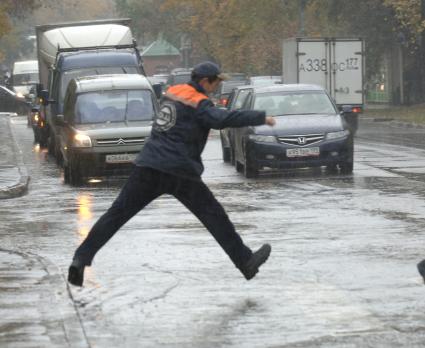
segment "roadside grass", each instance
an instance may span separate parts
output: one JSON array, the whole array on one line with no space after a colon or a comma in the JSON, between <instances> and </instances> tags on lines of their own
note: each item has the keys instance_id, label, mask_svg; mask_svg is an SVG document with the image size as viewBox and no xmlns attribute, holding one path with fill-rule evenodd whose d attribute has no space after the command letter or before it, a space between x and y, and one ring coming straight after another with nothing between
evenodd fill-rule
<instances>
[{"instance_id":1,"label":"roadside grass","mask_svg":"<svg viewBox=\"0 0 425 348\"><path fill-rule=\"evenodd\" d=\"M404 106L390 106L383 108L376 108L372 106L365 110L361 117L372 117L382 119L389 119L403 122L419 124L425 124L425 104L416 104L418 105Z\"/></svg>"}]
</instances>

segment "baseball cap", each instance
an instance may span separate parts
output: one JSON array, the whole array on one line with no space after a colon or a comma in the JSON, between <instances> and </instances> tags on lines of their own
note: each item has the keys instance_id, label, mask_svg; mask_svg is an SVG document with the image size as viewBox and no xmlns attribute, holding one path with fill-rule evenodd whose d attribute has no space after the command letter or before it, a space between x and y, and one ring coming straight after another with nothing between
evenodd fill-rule
<instances>
[{"instance_id":1,"label":"baseball cap","mask_svg":"<svg viewBox=\"0 0 425 348\"><path fill-rule=\"evenodd\" d=\"M228 80L229 76L226 74L221 72L221 71L218 65L214 63L209 61L205 61L194 66L192 73L196 74L197 76L204 77L212 77L217 76L219 79L224 80Z\"/></svg>"}]
</instances>

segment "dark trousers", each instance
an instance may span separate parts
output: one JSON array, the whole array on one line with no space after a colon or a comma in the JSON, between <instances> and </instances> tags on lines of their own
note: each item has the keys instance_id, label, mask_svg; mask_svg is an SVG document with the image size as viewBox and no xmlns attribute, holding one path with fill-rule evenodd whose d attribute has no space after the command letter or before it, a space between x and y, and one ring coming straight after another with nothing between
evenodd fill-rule
<instances>
[{"instance_id":1,"label":"dark trousers","mask_svg":"<svg viewBox=\"0 0 425 348\"><path fill-rule=\"evenodd\" d=\"M87 237L75 252L74 258L79 259L84 265L91 265L92 260L97 252L123 225L148 204L163 194L173 195L197 217L209 231L238 268L245 264L252 254L251 250L243 244L242 240L236 232L232 223L221 205L215 198L207 186L201 181L187 179L161 172L150 168L140 167L135 167L132 173L116 199L106 213L102 215L92 228Z\"/></svg>"}]
</instances>

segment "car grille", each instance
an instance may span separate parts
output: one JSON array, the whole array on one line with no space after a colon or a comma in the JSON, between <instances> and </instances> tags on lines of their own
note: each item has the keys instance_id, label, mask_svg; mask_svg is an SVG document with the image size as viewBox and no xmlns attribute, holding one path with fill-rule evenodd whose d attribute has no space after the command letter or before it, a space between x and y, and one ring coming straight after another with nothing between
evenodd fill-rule
<instances>
[{"instance_id":1,"label":"car grille","mask_svg":"<svg viewBox=\"0 0 425 348\"><path fill-rule=\"evenodd\" d=\"M278 137L278 141L285 144L299 146L305 146L317 143L323 140L324 138L324 134L310 134L306 135L295 135L280 137Z\"/></svg>"},{"instance_id":2,"label":"car grille","mask_svg":"<svg viewBox=\"0 0 425 348\"><path fill-rule=\"evenodd\" d=\"M146 139L145 137L131 137L129 138L116 138L98 139L96 140L96 144L100 146L122 145L141 145L145 143Z\"/></svg>"}]
</instances>

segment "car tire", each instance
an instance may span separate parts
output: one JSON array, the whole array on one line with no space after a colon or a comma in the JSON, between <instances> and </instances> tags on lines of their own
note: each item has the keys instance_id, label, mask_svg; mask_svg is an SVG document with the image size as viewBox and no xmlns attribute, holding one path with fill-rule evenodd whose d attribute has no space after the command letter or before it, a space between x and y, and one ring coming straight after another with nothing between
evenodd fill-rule
<instances>
[{"instance_id":1,"label":"car tire","mask_svg":"<svg viewBox=\"0 0 425 348\"><path fill-rule=\"evenodd\" d=\"M244 175L247 178L254 178L258 176L258 169L254 162L253 161L249 159L249 154L246 149L246 145L245 147L244 155L245 161L245 163L243 167Z\"/></svg>"},{"instance_id":2,"label":"car tire","mask_svg":"<svg viewBox=\"0 0 425 348\"><path fill-rule=\"evenodd\" d=\"M341 173L344 174L351 174L353 171L353 160L345 162L344 162L339 165Z\"/></svg>"},{"instance_id":3,"label":"car tire","mask_svg":"<svg viewBox=\"0 0 425 348\"><path fill-rule=\"evenodd\" d=\"M229 161L231 165L235 165L235 152L233 146L230 146L229 151L230 158Z\"/></svg>"},{"instance_id":4,"label":"car tire","mask_svg":"<svg viewBox=\"0 0 425 348\"><path fill-rule=\"evenodd\" d=\"M221 142L222 152L223 161L227 163L228 162L230 162L230 150L229 148L224 146L224 143L223 136L220 132L220 138Z\"/></svg>"},{"instance_id":5,"label":"car tire","mask_svg":"<svg viewBox=\"0 0 425 348\"><path fill-rule=\"evenodd\" d=\"M247 178L254 178L258 177L258 169L251 163L250 163L247 159L243 168L244 170L244 176Z\"/></svg>"},{"instance_id":6,"label":"car tire","mask_svg":"<svg viewBox=\"0 0 425 348\"><path fill-rule=\"evenodd\" d=\"M64 165L64 182L65 184L69 184L70 182L70 170L68 165Z\"/></svg>"},{"instance_id":7,"label":"car tire","mask_svg":"<svg viewBox=\"0 0 425 348\"><path fill-rule=\"evenodd\" d=\"M69 178L69 182L72 186L76 186L81 185L83 177L79 164L74 161L70 161L68 164L67 174Z\"/></svg>"},{"instance_id":8,"label":"car tire","mask_svg":"<svg viewBox=\"0 0 425 348\"><path fill-rule=\"evenodd\" d=\"M40 143L41 137L40 132L38 128L33 128L34 140L35 143Z\"/></svg>"},{"instance_id":9,"label":"car tire","mask_svg":"<svg viewBox=\"0 0 425 348\"><path fill-rule=\"evenodd\" d=\"M51 132L49 130L48 132L47 139L47 143L48 153L54 157L55 155L55 147L54 138Z\"/></svg>"},{"instance_id":10,"label":"car tire","mask_svg":"<svg viewBox=\"0 0 425 348\"><path fill-rule=\"evenodd\" d=\"M243 172L243 168L244 169L242 164L237 160L235 158L235 165L236 171L240 173Z\"/></svg>"},{"instance_id":11,"label":"car tire","mask_svg":"<svg viewBox=\"0 0 425 348\"><path fill-rule=\"evenodd\" d=\"M335 164L329 164L331 165L327 165L326 168L326 172L331 174L336 173L338 169L337 170L337 165Z\"/></svg>"}]
</instances>

